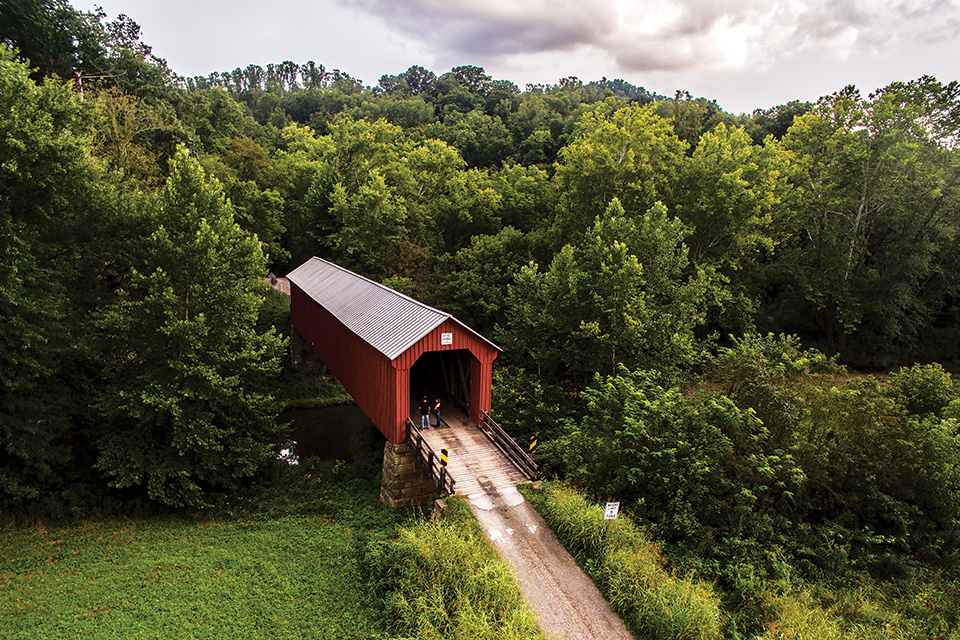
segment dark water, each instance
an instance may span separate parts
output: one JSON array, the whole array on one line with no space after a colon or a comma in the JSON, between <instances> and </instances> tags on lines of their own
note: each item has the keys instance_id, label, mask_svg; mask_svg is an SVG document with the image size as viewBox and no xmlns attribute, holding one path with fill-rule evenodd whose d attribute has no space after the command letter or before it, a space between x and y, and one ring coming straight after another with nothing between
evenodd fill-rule
<instances>
[{"instance_id":1,"label":"dark water","mask_svg":"<svg viewBox=\"0 0 960 640\"><path fill-rule=\"evenodd\" d=\"M372 423L357 405L340 405L316 409L301 409L285 411L280 416L282 421L291 423L290 440L295 441L294 452L300 459L315 457L325 460L341 460L352 462L359 455L371 440L371 433L375 428Z\"/></svg>"}]
</instances>

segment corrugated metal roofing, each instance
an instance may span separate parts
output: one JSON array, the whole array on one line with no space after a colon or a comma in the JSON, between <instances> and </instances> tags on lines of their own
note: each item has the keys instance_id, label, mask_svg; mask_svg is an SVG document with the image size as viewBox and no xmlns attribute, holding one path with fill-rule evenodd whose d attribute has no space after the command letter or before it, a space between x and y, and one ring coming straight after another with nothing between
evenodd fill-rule
<instances>
[{"instance_id":1,"label":"corrugated metal roofing","mask_svg":"<svg viewBox=\"0 0 960 640\"><path fill-rule=\"evenodd\" d=\"M354 333L392 361L446 320L451 319L493 346L497 347L449 314L433 308L387 287L320 258L314 257L287 275L288 279L329 312Z\"/></svg>"}]
</instances>

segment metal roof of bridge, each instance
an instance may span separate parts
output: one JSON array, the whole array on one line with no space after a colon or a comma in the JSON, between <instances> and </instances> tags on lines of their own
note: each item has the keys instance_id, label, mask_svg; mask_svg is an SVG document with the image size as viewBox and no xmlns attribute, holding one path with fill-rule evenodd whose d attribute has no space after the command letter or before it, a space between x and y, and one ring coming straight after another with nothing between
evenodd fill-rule
<instances>
[{"instance_id":1,"label":"metal roof of bridge","mask_svg":"<svg viewBox=\"0 0 960 640\"><path fill-rule=\"evenodd\" d=\"M431 307L374 281L318 257L313 257L287 275L288 279L340 321L346 327L389 359L394 360L447 319L453 320L499 350L497 347L449 314Z\"/></svg>"}]
</instances>

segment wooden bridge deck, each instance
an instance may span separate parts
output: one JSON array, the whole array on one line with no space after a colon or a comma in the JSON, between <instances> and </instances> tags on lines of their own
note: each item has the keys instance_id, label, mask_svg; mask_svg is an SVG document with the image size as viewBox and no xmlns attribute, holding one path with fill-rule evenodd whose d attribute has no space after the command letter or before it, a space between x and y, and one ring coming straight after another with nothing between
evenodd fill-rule
<instances>
[{"instance_id":1,"label":"wooden bridge deck","mask_svg":"<svg viewBox=\"0 0 960 640\"><path fill-rule=\"evenodd\" d=\"M421 432L424 439L438 455L443 448L448 450L448 471L456 482L456 490L482 508L497 495L512 503L519 494L516 490L516 485L528 479L514 464L490 439L479 427L461 412L444 407L441 417L445 425L438 429L433 427ZM419 427L419 410L411 418ZM435 421L431 415L431 424Z\"/></svg>"}]
</instances>

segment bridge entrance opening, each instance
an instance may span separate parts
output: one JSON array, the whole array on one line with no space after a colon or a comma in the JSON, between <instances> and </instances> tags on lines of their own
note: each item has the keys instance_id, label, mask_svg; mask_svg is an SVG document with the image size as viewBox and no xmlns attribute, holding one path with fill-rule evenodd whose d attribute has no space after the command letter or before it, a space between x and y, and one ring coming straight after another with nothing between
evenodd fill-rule
<instances>
[{"instance_id":1,"label":"bridge entrance opening","mask_svg":"<svg viewBox=\"0 0 960 640\"><path fill-rule=\"evenodd\" d=\"M462 412L469 413L472 363L475 359L468 349L427 352L421 354L410 370L410 392L416 397L426 394L432 399L438 395L443 401L451 403Z\"/></svg>"}]
</instances>

